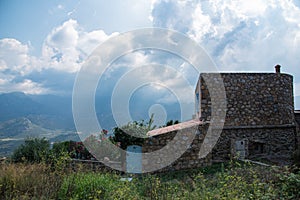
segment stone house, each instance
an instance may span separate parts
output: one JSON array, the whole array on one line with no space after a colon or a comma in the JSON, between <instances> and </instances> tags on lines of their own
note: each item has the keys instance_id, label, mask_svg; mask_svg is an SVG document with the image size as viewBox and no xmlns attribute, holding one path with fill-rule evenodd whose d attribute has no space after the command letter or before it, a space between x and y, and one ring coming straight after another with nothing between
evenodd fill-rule
<instances>
[{"instance_id":1,"label":"stone house","mask_svg":"<svg viewBox=\"0 0 300 200\"><path fill-rule=\"evenodd\" d=\"M146 156L143 157L143 171L146 172L154 168L161 171L186 169L205 166L209 165L216 162L222 162L227 161L234 157L242 159L260 160L280 164L286 164L290 162L293 154L297 147L297 132L295 114L298 121L299 113L294 113L293 82L293 75L280 73L280 66L276 65L276 73L223 73L219 74L211 73L201 73L195 91L195 118L190 121L148 132L148 138L142 148ZM220 76L223 83L226 96L225 102L219 100L218 95L220 88L213 87L220 81ZM216 120L222 125L210 127ZM224 118L218 119L222 112L225 112ZM216 109L212 104L223 105Z\"/></svg>"}]
</instances>

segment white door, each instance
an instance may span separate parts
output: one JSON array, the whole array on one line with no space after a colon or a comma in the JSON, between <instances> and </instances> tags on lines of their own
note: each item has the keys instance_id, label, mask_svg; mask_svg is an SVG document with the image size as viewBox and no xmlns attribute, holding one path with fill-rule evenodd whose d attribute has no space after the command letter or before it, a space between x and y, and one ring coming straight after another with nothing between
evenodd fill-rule
<instances>
[{"instance_id":1,"label":"white door","mask_svg":"<svg viewBox=\"0 0 300 200\"><path fill-rule=\"evenodd\" d=\"M239 159L245 159L245 153L246 153L245 149L246 141L244 140L239 140L235 142L236 157Z\"/></svg>"},{"instance_id":2,"label":"white door","mask_svg":"<svg viewBox=\"0 0 300 200\"><path fill-rule=\"evenodd\" d=\"M142 146L132 145L127 147L126 162L126 169L127 173L142 173Z\"/></svg>"}]
</instances>

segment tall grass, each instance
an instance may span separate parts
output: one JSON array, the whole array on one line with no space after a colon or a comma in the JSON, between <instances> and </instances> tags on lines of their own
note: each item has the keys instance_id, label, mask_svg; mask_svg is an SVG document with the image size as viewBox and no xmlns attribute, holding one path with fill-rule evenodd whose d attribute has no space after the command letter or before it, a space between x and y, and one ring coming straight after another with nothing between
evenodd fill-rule
<instances>
[{"instance_id":1,"label":"tall grass","mask_svg":"<svg viewBox=\"0 0 300 200\"><path fill-rule=\"evenodd\" d=\"M270 168L254 166L247 164L233 163L225 165L216 165L203 169L199 169L161 174L152 174L133 175L132 181L124 181L120 180L124 175L113 173L106 173L87 171L83 169L75 172L67 169L55 169L45 164L22 164L2 163L0 170L0 199L127 199L214 199L299 199L300 195L299 191L300 185L300 174L291 172L288 168Z\"/></svg>"},{"instance_id":2,"label":"tall grass","mask_svg":"<svg viewBox=\"0 0 300 200\"><path fill-rule=\"evenodd\" d=\"M57 199L57 191L60 189L62 181L62 176L59 174L50 170L49 171L49 167L43 164L1 164L0 177L0 193L1 199Z\"/></svg>"}]
</instances>

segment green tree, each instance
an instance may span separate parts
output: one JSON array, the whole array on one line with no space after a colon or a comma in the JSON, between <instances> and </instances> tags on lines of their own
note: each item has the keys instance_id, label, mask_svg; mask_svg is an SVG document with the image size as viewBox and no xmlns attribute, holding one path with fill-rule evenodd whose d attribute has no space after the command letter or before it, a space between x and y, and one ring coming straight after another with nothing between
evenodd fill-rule
<instances>
[{"instance_id":1,"label":"green tree","mask_svg":"<svg viewBox=\"0 0 300 200\"><path fill-rule=\"evenodd\" d=\"M50 145L49 141L44 138L28 138L30 139L26 139L24 144L20 145L14 152L12 156L12 160L16 162L38 162L45 161L47 158L50 152Z\"/></svg>"},{"instance_id":2,"label":"green tree","mask_svg":"<svg viewBox=\"0 0 300 200\"><path fill-rule=\"evenodd\" d=\"M165 126L169 126L174 125L179 123L179 121L178 120L172 121L174 120L169 120L166 124Z\"/></svg>"},{"instance_id":3,"label":"green tree","mask_svg":"<svg viewBox=\"0 0 300 200\"><path fill-rule=\"evenodd\" d=\"M58 142L54 143L52 148L51 150L51 154L55 157L59 157L66 154L66 153L70 154L69 150L71 141L65 141L63 142Z\"/></svg>"},{"instance_id":4,"label":"green tree","mask_svg":"<svg viewBox=\"0 0 300 200\"><path fill-rule=\"evenodd\" d=\"M136 121L130 122L127 124L121 127L115 127L113 130L114 136L112 137L112 141L116 143L120 143L120 147L125 150L127 146L134 145L142 145L144 141L144 140L147 136L147 132L151 130L155 129L156 126L153 125L154 120L153 119L154 115L152 114L148 122L143 121L145 120L140 121Z\"/></svg>"}]
</instances>

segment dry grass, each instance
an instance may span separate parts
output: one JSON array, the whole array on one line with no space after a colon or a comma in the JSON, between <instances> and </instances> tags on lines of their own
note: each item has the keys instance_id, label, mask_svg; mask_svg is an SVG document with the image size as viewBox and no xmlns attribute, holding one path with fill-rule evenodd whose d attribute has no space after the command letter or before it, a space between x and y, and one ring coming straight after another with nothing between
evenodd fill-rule
<instances>
[{"instance_id":1,"label":"dry grass","mask_svg":"<svg viewBox=\"0 0 300 200\"><path fill-rule=\"evenodd\" d=\"M0 196L4 199L57 199L56 195L61 185L63 175L49 169L49 167L44 164L1 164L0 177Z\"/></svg>"}]
</instances>

